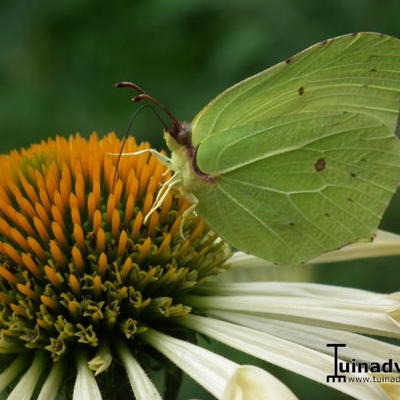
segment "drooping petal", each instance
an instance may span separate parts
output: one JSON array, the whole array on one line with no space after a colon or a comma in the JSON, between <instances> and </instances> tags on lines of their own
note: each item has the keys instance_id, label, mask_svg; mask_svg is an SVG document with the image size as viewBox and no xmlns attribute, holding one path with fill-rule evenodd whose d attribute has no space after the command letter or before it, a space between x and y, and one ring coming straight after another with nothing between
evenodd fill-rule
<instances>
[{"instance_id":1,"label":"drooping petal","mask_svg":"<svg viewBox=\"0 0 400 400\"><path fill-rule=\"evenodd\" d=\"M222 400L294 400L298 398L280 381L272 375L257 367L251 366L239 366L230 379L223 395Z\"/></svg>"},{"instance_id":2,"label":"drooping petal","mask_svg":"<svg viewBox=\"0 0 400 400\"><path fill-rule=\"evenodd\" d=\"M390 399L391 400L396 400L400 399L400 376L399 374L395 374L394 376L388 378L396 381L395 382L387 383L382 383L380 384L383 389ZM384 379L389 377L386 375L384 375L380 377Z\"/></svg>"},{"instance_id":3,"label":"drooping petal","mask_svg":"<svg viewBox=\"0 0 400 400\"><path fill-rule=\"evenodd\" d=\"M391 303L391 298L379 299L375 302L367 300L363 303L359 301L344 301L336 299L293 296L188 296L184 297L183 302L197 309L209 312L221 310L251 313L273 316L277 319L300 321L308 324L363 333L400 338L400 327L390 314L400 307L398 302Z\"/></svg>"},{"instance_id":4,"label":"drooping petal","mask_svg":"<svg viewBox=\"0 0 400 400\"><path fill-rule=\"evenodd\" d=\"M237 367L235 363L210 351L182 340L177 339L154 330L150 329L140 336L141 338L168 358L218 399L222 398L224 390L228 381L235 371Z\"/></svg>"},{"instance_id":5,"label":"drooping petal","mask_svg":"<svg viewBox=\"0 0 400 400\"><path fill-rule=\"evenodd\" d=\"M229 265L233 268L247 268L268 267L273 267L276 265L259 257L257 257L240 251L236 251L228 261Z\"/></svg>"},{"instance_id":6,"label":"drooping petal","mask_svg":"<svg viewBox=\"0 0 400 400\"><path fill-rule=\"evenodd\" d=\"M372 242L364 242L356 243L343 247L342 249L326 253L312 260L311 263L315 264L354 260L354 259L373 258L387 256L400 255L400 235L378 229L376 236Z\"/></svg>"},{"instance_id":7,"label":"drooping petal","mask_svg":"<svg viewBox=\"0 0 400 400\"><path fill-rule=\"evenodd\" d=\"M290 321L276 320L272 318L241 313L237 313L226 311L214 311L211 316L273 335L321 352L332 355L334 351L332 347L327 347L327 343L345 343L347 346L340 349L340 354L341 358L346 360L357 359L358 361L375 362L384 362L391 358L396 359L400 359L400 347L361 335L350 332L312 326Z\"/></svg>"},{"instance_id":8,"label":"drooping petal","mask_svg":"<svg viewBox=\"0 0 400 400\"><path fill-rule=\"evenodd\" d=\"M25 373L19 380L18 383L7 398L7 400L30 400L37 384L46 364L48 358L42 351L37 351L31 365Z\"/></svg>"},{"instance_id":9,"label":"drooping petal","mask_svg":"<svg viewBox=\"0 0 400 400\"><path fill-rule=\"evenodd\" d=\"M378 230L374 240L370 242L360 242L349 245L337 250L326 253L309 261L310 264L330 263L332 262L347 261L356 259L371 258L386 256L400 255L400 235L381 230ZM236 252L229 261L230 265L234 268L245 268L270 267L275 265L258 257L252 256L242 252Z\"/></svg>"},{"instance_id":10,"label":"drooping petal","mask_svg":"<svg viewBox=\"0 0 400 400\"><path fill-rule=\"evenodd\" d=\"M280 393L290 394L291 397L287 397L288 400L297 398L282 383L278 384L276 379L270 376L270 374L258 368L243 367L210 351L185 341L168 336L152 329L150 329L141 335L142 339L158 350L178 366L218 399L221 400L255 400L274 399ZM271 397L254 397L264 391ZM266 381L271 383L270 387L265 386Z\"/></svg>"},{"instance_id":11,"label":"drooping petal","mask_svg":"<svg viewBox=\"0 0 400 400\"><path fill-rule=\"evenodd\" d=\"M389 311L388 314L391 320L396 326L400 328L400 308L398 307L396 307Z\"/></svg>"},{"instance_id":12,"label":"drooping petal","mask_svg":"<svg viewBox=\"0 0 400 400\"><path fill-rule=\"evenodd\" d=\"M296 265L278 266L260 258L241 252L236 252L228 261L231 268L216 276L212 281L221 282L250 282L273 281L285 281L308 282L313 280L314 271L311 265Z\"/></svg>"},{"instance_id":13,"label":"drooping petal","mask_svg":"<svg viewBox=\"0 0 400 400\"><path fill-rule=\"evenodd\" d=\"M400 301L392 295L382 294L360 289L338 286L313 283L295 282L254 282L224 283L210 282L196 288L194 292L196 294L220 296L277 296L310 298L322 300L332 300L341 303L369 304L374 305L385 305L395 307L400 305Z\"/></svg>"},{"instance_id":14,"label":"drooping petal","mask_svg":"<svg viewBox=\"0 0 400 400\"><path fill-rule=\"evenodd\" d=\"M65 371L65 364L63 361L59 361L54 363L51 370L42 387L37 400L53 400L57 398L58 393L60 386L61 386Z\"/></svg>"},{"instance_id":15,"label":"drooping petal","mask_svg":"<svg viewBox=\"0 0 400 400\"><path fill-rule=\"evenodd\" d=\"M88 366L88 362L86 354L82 351L77 351L77 376L75 382L73 393L73 400L103 400L98 386L94 376L92 372Z\"/></svg>"},{"instance_id":16,"label":"drooping petal","mask_svg":"<svg viewBox=\"0 0 400 400\"><path fill-rule=\"evenodd\" d=\"M277 337L256 330L226 322L206 317L191 315L178 323L184 326L211 337L230 346L264 360L280 366L287 369L334 388L361 400L388 400L387 396L380 386L371 382L359 383L352 383L348 382L344 383L326 383L326 376L333 373L334 363L333 357ZM354 374L353 376L369 378L367 374Z\"/></svg>"},{"instance_id":17,"label":"drooping petal","mask_svg":"<svg viewBox=\"0 0 400 400\"><path fill-rule=\"evenodd\" d=\"M27 367L28 363L28 358L24 355L20 355L15 358L15 359L0 375L0 392L9 386L10 383Z\"/></svg>"},{"instance_id":18,"label":"drooping petal","mask_svg":"<svg viewBox=\"0 0 400 400\"><path fill-rule=\"evenodd\" d=\"M133 356L128 348L125 343L120 341L116 344L116 348L118 353L127 373L130 384L137 400L161 400L161 397L159 393L156 388L143 369Z\"/></svg>"}]
</instances>

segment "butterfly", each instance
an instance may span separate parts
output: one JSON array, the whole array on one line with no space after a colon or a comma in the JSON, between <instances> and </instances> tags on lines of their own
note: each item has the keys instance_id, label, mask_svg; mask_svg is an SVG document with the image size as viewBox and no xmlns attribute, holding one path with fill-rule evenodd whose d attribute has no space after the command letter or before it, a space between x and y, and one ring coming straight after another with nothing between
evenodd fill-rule
<instances>
[{"instance_id":1,"label":"butterfly","mask_svg":"<svg viewBox=\"0 0 400 400\"><path fill-rule=\"evenodd\" d=\"M158 155L175 173L161 188L153 210L159 206L174 186L194 205L186 212L196 211L212 229L233 247L278 264L302 263L321 254L360 240L372 240L382 216L398 185L400 176L400 144L396 136L399 132L400 80L400 39L377 33L355 33L322 41L274 66L236 84L215 98L188 124L179 121L163 106L136 85L122 81L118 87L131 87L141 93L132 100L148 100L161 108L171 118L172 126L163 132L171 157Z\"/></svg>"}]
</instances>

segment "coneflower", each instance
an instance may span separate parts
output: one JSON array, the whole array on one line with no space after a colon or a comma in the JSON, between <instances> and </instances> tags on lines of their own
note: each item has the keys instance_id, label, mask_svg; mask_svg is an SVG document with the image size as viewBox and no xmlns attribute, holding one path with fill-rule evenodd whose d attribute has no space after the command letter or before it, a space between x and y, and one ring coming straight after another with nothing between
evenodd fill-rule
<instances>
[{"instance_id":1,"label":"coneflower","mask_svg":"<svg viewBox=\"0 0 400 400\"><path fill-rule=\"evenodd\" d=\"M227 269L229 264L251 265L256 259L238 254L232 256L230 248L204 225L201 219L193 214L183 222L185 240L180 234L183 212L191 205L177 193L169 193L159 209L144 224L144 218L152 206L162 183L172 175L154 156L147 154L123 158L116 171L116 158L109 155L119 151L121 143L113 133L99 140L95 134L86 140L77 135L68 139L58 138L0 157L0 351L0 390L12 400L29 399L50 400L66 394L77 400L129 397L130 386L137 399L161 399L160 394L146 372L159 365L166 370L165 397L172 400L177 393L179 378L175 365L190 375L219 399L286 399L295 398L287 387L263 370L250 366L241 366L196 345L196 331L209 336L243 350L323 383L332 359L320 346L308 348L303 339L289 332L299 332L298 325L308 327L304 336L325 334L330 338L345 330L400 337L396 321L399 305L398 298L347 289L338 289L310 284L306 289L299 284L277 288L268 284L206 284L207 279ZM359 398L390 398L381 385L371 383L362 387L352 384L339 384L336 388ZM380 351L382 357L397 347L364 337L363 346L375 345L375 352L364 357L372 358ZM150 148L146 143L137 145L131 137L124 147L128 153ZM312 318L312 302L321 302L326 315ZM359 335L346 332L346 338L355 344ZM371 318L364 316L367 306L371 311ZM339 291L344 296L342 302L338 302ZM290 319L296 322L270 322ZM311 320L315 330L307 324Z\"/></svg>"}]
</instances>

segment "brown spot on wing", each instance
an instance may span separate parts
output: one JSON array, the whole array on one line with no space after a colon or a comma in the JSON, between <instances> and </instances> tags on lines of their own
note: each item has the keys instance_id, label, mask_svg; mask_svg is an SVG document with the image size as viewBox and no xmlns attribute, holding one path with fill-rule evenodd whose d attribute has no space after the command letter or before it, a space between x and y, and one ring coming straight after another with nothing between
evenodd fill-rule
<instances>
[{"instance_id":1,"label":"brown spot on wing","mask_svg":"<svg viewBox=\"0 0 400 400\"><path fill-rule=\"evenodd\" d=\"M320 158L315 162L314 167L317 172L319 172L323 171L326 167L326 162L324 158Z\"/></svg>"},{"instance_id":2,"label":"brown spot on wing","mask_svg":"<svg viewBox=\"0 0 400 400\"><path fill-rule=\"evenodd\" d=\"M298 90L299 95L302 96L304 93L304 87L300 87Z\"/></svg>"}]
</instances>

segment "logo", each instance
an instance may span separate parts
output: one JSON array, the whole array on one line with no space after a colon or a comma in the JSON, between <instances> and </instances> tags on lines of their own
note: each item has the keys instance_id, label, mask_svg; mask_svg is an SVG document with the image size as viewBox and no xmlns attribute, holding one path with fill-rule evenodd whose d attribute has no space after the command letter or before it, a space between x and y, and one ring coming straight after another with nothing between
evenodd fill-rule
<instances>
[{"instance_id":1,"label":"logo","mask_svg":"<svg viewBox=\"0 0 400 400\"><path fill-rule=\"evenodd\" d=\"M334 344L330 343L332 344L327 344L327 347L334 347L334 375L327 375L326 380L328 383L331 382L346 382L347 380L346 376L344 375L339 375L338 372L339 368L338 349L340 347L346 347L346 344Z\"/></svg>"},{"instance_id":2,"label":"logo","mask_svg":"<svg viewBox=\"0 0 400 400\"><path fill-rule=\"evenodd\" d=\"M328 343L327 347L334 347L334 374L330 375L327 375L326 380L328 384L330 382L335 383L351 381L352 382L361 382L368 383L366 382L387 383L400 383L400 361L395 361L391 358L384 362L365 362L359 361L353 358L351 361L344 361L339 358L339 348L344 348L347 344L339 343ZM362 373L375 374L375 375L360 377L344 375L347 374L359 374ZM381 375L386 373L397 374L395 375L386 377Z\"/></svg>"}]
</instances>

